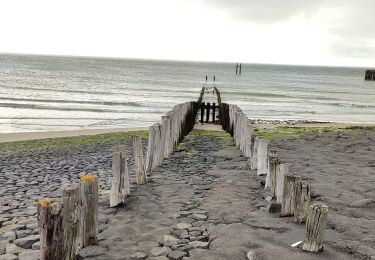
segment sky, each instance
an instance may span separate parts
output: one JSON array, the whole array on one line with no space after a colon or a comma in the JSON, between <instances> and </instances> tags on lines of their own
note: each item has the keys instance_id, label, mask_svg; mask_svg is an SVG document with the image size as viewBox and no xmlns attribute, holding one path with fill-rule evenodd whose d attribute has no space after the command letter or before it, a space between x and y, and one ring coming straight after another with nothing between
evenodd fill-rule
<instances>
[{"instance_id":1,"label":"sky","mask_svg":"<svg viewBox=\"0 0 375 260\"><path fill-rule=\"evenodd\" d=\"M156 0L0 0L0 53L17 53L88 56L181 60L214 61L289 64L375 67L375 4L373 0Z\"/></svg>"}]
</instances>

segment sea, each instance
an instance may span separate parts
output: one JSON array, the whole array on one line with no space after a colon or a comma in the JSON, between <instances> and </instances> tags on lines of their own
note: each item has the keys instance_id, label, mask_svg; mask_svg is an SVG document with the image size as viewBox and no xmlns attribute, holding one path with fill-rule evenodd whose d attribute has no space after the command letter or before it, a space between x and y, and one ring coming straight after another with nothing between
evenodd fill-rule
<instances>
[{"instance_id":1,"label":"sea","mask_svg":"<svg viewBox=\"0 0 375 260\"><path fill-rule=\"evenodd\" d=\"M0 54L0 133L116 128L146 127L160 121L160 117L178 103L197 100L203 86L209 88L216 86L221 92L222 102L237 104L251 119L278 120L301 120L346 123L371 124L375 122L375 81L364 81L365 68L302 66L259 64L242 64L241 76L235 73L236 63L196 62L80 57L46 56ZM214 97L207 94L207 101L212 101Z\"/></svg>"}]
</instances>

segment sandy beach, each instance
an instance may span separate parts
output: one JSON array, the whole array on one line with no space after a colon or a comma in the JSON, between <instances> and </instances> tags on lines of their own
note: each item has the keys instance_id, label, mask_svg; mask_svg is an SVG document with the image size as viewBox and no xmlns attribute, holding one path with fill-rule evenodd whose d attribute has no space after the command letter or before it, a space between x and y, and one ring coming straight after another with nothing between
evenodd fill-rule
<instances>
[{"instance_id":1,"label":"sandy beach","mask_svg":"<svg viewBox=\"0 0 375 260\"><path fill-rule=\"evenodd\" d=\"M264 176L257 177L254 171L249 171L246 160L233 145L229 135L220 130L220 126L196 125L196 129L184 142L175 154L153 173L151 183L140 187L135 186L134 162L129 135L129 129L116 129L113 134L105 134L107 139L97 139L88 143L75 142L99 136L88 136L92 131L83 131L71 133L40 133L37 138L52 138L51 134L70 136L67 146L41 146L51 142L55 143L65 138L35 140L27 150L11 150L0 153L2 165L0 171L1 191L0 206L0 235L8 241L8 251L12 252L9 245L16 243L19 251L38 250L38 244L35 206L38 199L48 197L60 197L63 186L78 183L78 176L91 172L99 176L101 194L99 230L101 239L96 249L90 247L82 252L82 259L120 259L125 250L129 255L137 254L140 250L151 257L146 259L165 259L152 257L151 251L159 246L157 242L166 234L179 234L174 227L178 223L194 223L193 217L175 217L183 211L189 211L189 205L197 205L191 214L202 214L204 235L201 241L210 241L210 248L189 249L189 256L183 259L244 259L247 252L254 249L260 259L321 259L368 259L375 255L374 218L372 211L375 201L374 151L375 137L374 128L307 127L271 128L260 126L257 133L271 138L271 146L278 149L281 158L292 164L292 172L308 180L313 188L313 201L325 202L330 209L325 238L325 250L319 257L291 248L290 244L304 239L304 225L293 224L290 218L280 218L278 213L267 213L267 202L263 194ZM128 148L128 161L132 186L132 194L124 209L109 209L107 193L111 185L111 150L117 144L125 144ZM22 245L17 239L24 235L34 241ZM15 140L23 140L28 136L14 136ZM147 147L147 138L143 139L144 154ZM30 142L20 142L19 145L28 147ZM129 229L129 225L141 229ZM134 236L123 236L131 232ZM141 226L148 226L146 232ZM104 134L101 129L96 134ZM7 147L14 147L9 142Z\"/></svg>"}]
</instances>

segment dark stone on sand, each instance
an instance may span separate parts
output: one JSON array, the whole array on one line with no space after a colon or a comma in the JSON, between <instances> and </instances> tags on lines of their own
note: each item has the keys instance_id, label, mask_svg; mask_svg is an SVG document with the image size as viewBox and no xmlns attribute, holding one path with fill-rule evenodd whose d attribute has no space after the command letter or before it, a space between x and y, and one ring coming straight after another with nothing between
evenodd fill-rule
<instances>
[{"instance_id":1,"label":"dark stone on sand","mask_svg":"<svg viewBox=\"0 0 375 260\"><path fill-rule=\"evenodd\" d=\"M279 203L275 201L271 201L267 206L266 210L268 211L266 212L273 213L279 213L281 210L281 203Z\"/></svg>"}]
</instances>

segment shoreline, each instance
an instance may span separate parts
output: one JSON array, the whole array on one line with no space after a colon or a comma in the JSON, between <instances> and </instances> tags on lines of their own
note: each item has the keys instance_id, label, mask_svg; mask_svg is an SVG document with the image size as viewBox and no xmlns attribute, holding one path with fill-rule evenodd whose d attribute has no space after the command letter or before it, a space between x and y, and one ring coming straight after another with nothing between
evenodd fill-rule
<instances>
[{"instance_id":1,"label":"shoreline","mask_svg":"<svg viewBox=\"0 0 375 260\"><path fill-rule=\"evenodd\" d=\"M35 132L29 132L7 133L0 133L0 143L14 142L34 140L37 140L53 138L73 137L82 136L87 136L105 134L116 133L148 130L148 127L138 127L136 128L119 128L97 129L75 130L57 131Z\"/></svg>"}]
</instances>

